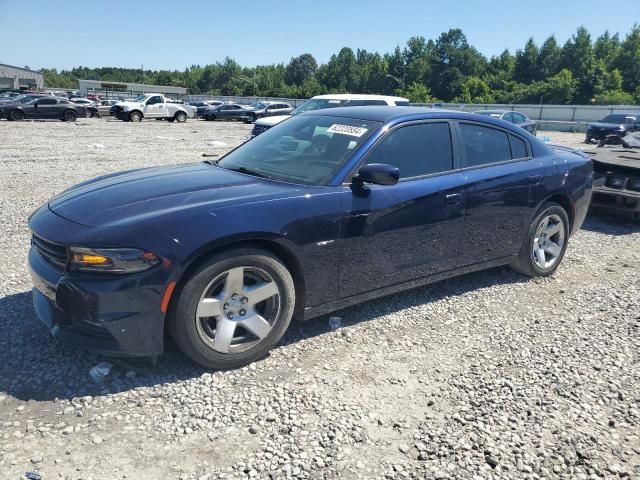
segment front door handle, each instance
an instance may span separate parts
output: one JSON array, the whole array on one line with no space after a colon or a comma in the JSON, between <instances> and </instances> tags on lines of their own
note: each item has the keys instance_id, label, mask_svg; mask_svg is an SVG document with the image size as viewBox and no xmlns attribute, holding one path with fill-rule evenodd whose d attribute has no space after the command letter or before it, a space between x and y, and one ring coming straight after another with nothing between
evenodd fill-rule
<instances>
[{"instance_id":1,"label":"front door handle","mask_svg":"<svg viewBox=\"0 0 640 480\"><path fill-rule=\"evenodd\" d=\"M449 205L456 205L461 203L462 199L462 194L458 193L454 193L452 194L447 194L445 198L446 198L446 203Z\"/></svg>"},{"instance_id":2,"label":"front door handle","mask_svg":"<svg viewBox=\"0 0 640 480\"><path fill-rule=\"evenodd\" d=\"M529 183L532 185L539 185L541 181L541 175L535 175L529 177Z\"/></svg>"}]
</instances>

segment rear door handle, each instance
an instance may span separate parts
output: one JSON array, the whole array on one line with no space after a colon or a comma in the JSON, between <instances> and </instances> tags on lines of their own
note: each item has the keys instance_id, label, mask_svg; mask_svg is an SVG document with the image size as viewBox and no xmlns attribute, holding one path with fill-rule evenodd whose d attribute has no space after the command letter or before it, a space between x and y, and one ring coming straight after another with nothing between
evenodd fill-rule
<instances>
[{"instance_id":1,"label":"rear door handle","mask_svg":"<svg viewBox=\"0 0 640 480\"><path fill-rule=\"evenodd\" d=\"M458 193L453 193L451 194L447 194L445 198L448 205L456 205L461 203L462 199L462 194Z\"/></svg>"},{"instance_id":2,"label":"rear door handle","mask_svg":"<svg viewBox=\"0 0 640 480\"><path fill-rule=\"evenodd\" d=\"M542 177L539 175L529 176L529 183L532 185L536 185L540 184L541 180Z\"/></svg>"}]
</instances>

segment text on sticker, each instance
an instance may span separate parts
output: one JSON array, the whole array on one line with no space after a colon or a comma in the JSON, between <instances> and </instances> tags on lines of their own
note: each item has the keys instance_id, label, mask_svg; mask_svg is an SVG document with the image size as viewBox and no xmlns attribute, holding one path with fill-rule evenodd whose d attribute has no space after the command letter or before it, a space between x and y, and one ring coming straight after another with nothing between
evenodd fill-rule
<instances>
[{"instance_id":1,"label":"text on sticker","mask_svg":"<svg viewBox=\"0 0 640 480\"><path fill-rule=\"evenodd\" d=\"M356 137L360 137L366 133L368 129L367 128L345 125L337 124L333 124L327 129L327 133L331 133L347 135Z\"/></svg>"}]
</instances>

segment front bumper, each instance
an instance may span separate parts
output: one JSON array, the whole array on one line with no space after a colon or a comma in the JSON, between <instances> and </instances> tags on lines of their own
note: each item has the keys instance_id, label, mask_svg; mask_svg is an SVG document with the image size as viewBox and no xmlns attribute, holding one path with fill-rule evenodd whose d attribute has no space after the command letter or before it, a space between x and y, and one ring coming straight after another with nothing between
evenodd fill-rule
<instances>
[{"instance_id":1,"label":"front bumper","mask_svg":"<svg viewBox=\"0 0 640 480\"><path fill-rule=\"evenodd\" d=\"M614 213L636 217L640 215L640 192L634 192L626 190L622 191L618 189L611 188L604 185L594 186L594 191L591 206L598 209L602 209Z\"/></svg>"},{"instance_id":2,"label":"front bumper","mask_svg":"<svg viewBox=\"0 0 640 480\"><path fill-rule=\"evenodd\" d=\"M74 274L59 271L44 259L36 248L32 247L29 253L29 265L34 286L33 291L34 307L38 317L50 330L54 337L83 349L107 355L122 356L152 356L163 352L164 314L160 311L161 299L166 273L157 267L145 272L130 275Z\"/></svg>"}]
</instances>

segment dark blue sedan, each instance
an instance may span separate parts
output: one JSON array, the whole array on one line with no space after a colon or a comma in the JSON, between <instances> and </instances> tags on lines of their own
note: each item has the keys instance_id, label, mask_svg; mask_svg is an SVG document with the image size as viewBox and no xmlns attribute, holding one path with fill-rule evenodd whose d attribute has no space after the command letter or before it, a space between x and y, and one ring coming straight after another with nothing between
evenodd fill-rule
<instances>
[{"instance_id":1,"label":"dark blue sedan","mask_svg":"<svg viewBox=\"0 0 640 480\"><path fill-rule=\"evenodd\" d=\"M592 193L592 162L576 150L549 147L512 123L479 115L408 107L359 107L307 113L289 119L239 147L217 162L137 170L96 178L67 190L36 211L28 221L33 234L29 259L34 285L35 311L56 337L103 354L153 356L162 353L165 331L194 361L212 368L235 368L263 357L281 338L293 318L308 319L357 303L465 273L507 264L529 276L549 276L559 267L571 235L582 225Z\"/></svg>"}]
</instances>

